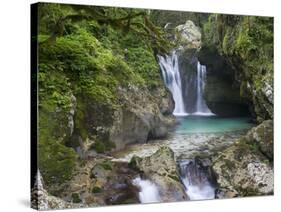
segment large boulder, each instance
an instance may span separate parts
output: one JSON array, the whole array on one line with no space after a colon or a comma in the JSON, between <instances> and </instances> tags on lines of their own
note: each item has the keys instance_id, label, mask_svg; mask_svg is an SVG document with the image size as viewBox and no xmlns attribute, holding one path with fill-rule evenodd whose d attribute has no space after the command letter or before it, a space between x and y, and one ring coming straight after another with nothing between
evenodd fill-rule
<instances>
[{"instance_id":1,"label":"large boulder","mask_svg":"<svg viewBox=\"0 0 281 212\"><path fill-rule=\"evenodd\" d=\"M143 158L135 156L131 159L130 165L139 171L143 173L143 177L145 177L152 181L159 189L159 193L163 202L180 201L188 199L183 186L180 181L179 174L177 169L177 165L174 158L174 153L169 147L163 146L158 149L155 153L150 156Z\"/></svg>"},{"instance_id":2,"label":"large boulder","mask_svg":"<svg viewBox=\"0 0 281 212\"><path fill-rule=\"evenodd\" d=\"M159 89L158 92L153 95L149 94L148 90L139 88L135 86L130 86L129 89L120 88L118 92L119 92L123 106L123 107L115 111L113 123L109 131L109 140L116 144L116 149L120 149L124 148L127 144L134 143L144 143L151 139L155 139L162 138L166 136L170 128L174 126L175 120L171 115L173 104L171 96L164 90ZM159 99L163 99L160 102Z\"/></svg>"},{"instance_id":3,"label":"large boulder","mask_svg":"<svg viewBox=\"0 0 281 212\"><path fill-rule=\"evenodd\" d=\"M191 20L187 20L185 24L180 25L175 28L176 42L180 44L184 49L188 49L193 48L197 49L201 47L201 34L200 30Z\"/></svg>"},{"instance_id":4,"label":"large boulder","mask_svg":"<svg viewBox=\"0 0 281 212\"><path fill-rule=\"evenodd\" d=\"M247 134L246 138L247 140L256 144L261 152L265 155L268 159L273 160L273 121L271 120L266 120L256 127L252 128Z\"/></svg>"},{"instance_id":5,"label":"large boulder","mask_svg":"<svg viewBox=\"0 0 281 212\"><path fill-rule=\"evenodd\" d=\"M131 84L126 87L118 87L117 92L118 105L112 106L95 102L92 98L83 97L83 101L80 101L80 113L76 115L75 121L76 125L72 139L72 147L81 150L83 156L93 152L102 153L113 150L119 150L125 147L126 145L136 143L144 143L151 139L156 139L165 137L170 129L175 125L175 120L172 114L174 106L173 100L171 95L164 86L156 89L150 92L147 88L143 87L142 88Z\"/></svg>"},{"instance_id":6,"label":"large boulder","mask_svg":"<svg viewBox=\"0 0 281 212\"><path fill-rule=\"evenodd\" d=\"M273 166L271 162L259 149L256 142L253 142L253 137L258 138L256 134L257 130L262 128L262 125L250 131L247 136L241 138L233 145L217 155L213 160L212 168L216 176L218 185L218 189L217 194L218 198L232 197L241 196L245 196L268 195L273 194L273 182L274 184ZM262 139L258 139L261 144L267 141L261 141L266 138L263 137ZM268 132L270 135L270 130Z\"/></svg>"}]
</instances>

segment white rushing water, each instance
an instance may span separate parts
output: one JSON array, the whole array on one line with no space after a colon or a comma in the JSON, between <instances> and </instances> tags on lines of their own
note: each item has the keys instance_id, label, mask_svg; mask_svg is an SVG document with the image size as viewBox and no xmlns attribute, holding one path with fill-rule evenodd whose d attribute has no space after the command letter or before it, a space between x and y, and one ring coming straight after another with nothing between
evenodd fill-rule
<instances>
[{"instance_id":1,"label":"white rushing water","mask_svg":"<svg viewBox=\"0 0 281 212\"><path fill-rule=\"evenodd\" d=\"M186 187L186 192L190 200L199 200L214 199L215 197L214 189L210 184L200 185L202 186L196 185L192 185L187 178L183 178L182 180L184 184Z\"/></svg>"},{"instance_id":2,"label":"white rushing water","mask_svg":"<svg viewBox=\"0 0 281 212\"><path fill-rule=\"evenodd\" d=\"M197 92L196 108L196 112L193 113L193 115L203 115L207 116L214 115L216 114L212 113L206 104L206 103L203 96L203 90L205 85L206 75L206 66L200 64L199 60L197 63L197 90L196 88Z\"/></svg>"},{"instance_id":3,"label":"white rushing water","mask_svg":"<svg viewBox=\"0 0 281 212\"><path fill-rule=\"evenodd\" d=\"M192 115L207 116L211 116L216 114L211 112L206 103L203 96L203 92L205 84L206 76L206 66L201 65L199 61L197 63L197 70L196 77L190 79L194 81L197 89L193 91L192 84L188 88L189 92L195 92L196 99L196 103L194 99L191 103L189 98L184 99L182 83L182 79L179 68L178 56L175 50L169 55L163 56L158 56L159 59L159 63L161 70L164 82L166 86L172 94L175 103L175 107L173 113L176 116L186 116L190 114ZM186 103L188 106L195 105L190 107L194 108L190 113L186 111Z\"/></svg>"},{"instance_id":4,"label":"white rushing water","mask_svg":"<svg viewBox=\"0 0 281 212\"><path fill-rule=\"evenodd\" d=\"M139 199L141 203L150 203L161 202L161 200L157 186L155 184L148 180L144 180L139 177L138 177L133 180L133 184L138 187L139 187L140 190L139 195Z\"/></svg>"},{"instance_id":5,"label":"white rushing water","mask_svg":"<svg viewBox=\"0 0 281 212\"><path fill-rule=\"evenodd\" d=\"M185 161L180 163L180 165L181 179L186 189L186 192L190 199L191 200L197 200L214 199L215 197L215 189L211 184L208 179L207 174L203 171L202 171L200 166L196 163L196 160L187 160Z\"/></svg>"},{"instance_id":6,"label":"white rushing water","mask_svg":"<svg viewBox=\"0 0 281 212\"><path fill-rule=\"evenodd\" d=\"M185 108L184 103L182 92L181 78L178 63L178 57L176 53L176 51L173 51L171 55L167 55L166 57L162 56L158 56L161 70L164 82L172 94L175 103L175 107L173 113L174 115L179 116L184 116L189 114L185 112Z\"/></svg>"}]
</instances>

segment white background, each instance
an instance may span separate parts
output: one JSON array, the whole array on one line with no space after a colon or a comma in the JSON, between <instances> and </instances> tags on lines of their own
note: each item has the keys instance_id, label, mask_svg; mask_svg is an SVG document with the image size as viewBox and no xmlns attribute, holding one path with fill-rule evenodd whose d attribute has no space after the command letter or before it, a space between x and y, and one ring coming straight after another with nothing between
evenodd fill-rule
<instances>
[{"instance_id":1,"label":"white background","mask_svg":"<svg viewBox=\"0 0 281 212\"><path fill-rule=\"evenodd\" d=\"M30 68L30 3L36 2L29 0L2 0L0 8L0 111L0 207L0 211L32 211L29 207L30 135L30 117L30 88L29 84ZM280 178L280 159L281 152L280 143L280 124L278 123L280 119L280 88L281 84L280 73L280 52L281 48L280 27L280 9L279 0L173 0L169 1L165 0L74 0L62 1L51 1L54 2L79 3L89 4L106 5L166 9L206 12L211 12L241 14L275 16L275 99L275 191L275 195L270 197L265 197L223 200L200 201L194 202L156 204L137 206L123 206L83 209L67 210L64 211L94 211L103 212L118 211L122 210L123 212L151 210L164 211L192 211L196 212L205 211L247 211L251 212L262 211L276 211L279 205L281 209Z\"/></svg>"}]
</instances>

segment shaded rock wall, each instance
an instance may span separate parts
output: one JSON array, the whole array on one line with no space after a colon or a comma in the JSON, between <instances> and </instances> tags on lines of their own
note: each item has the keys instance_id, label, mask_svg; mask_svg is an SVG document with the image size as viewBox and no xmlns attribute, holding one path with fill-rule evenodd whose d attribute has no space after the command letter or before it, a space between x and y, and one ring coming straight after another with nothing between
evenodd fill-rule
<instances>
[{"instance_id":1,"label":"shaded rock wall","mask_svg":"<svg viewBox=\"0 0 281 212\"><path fill-rule=\"evenodd\" d=\"M198 57L200 62L207 67L207 77L205 86L204 91L204 96L207 104L211 111L218 115L223 116L234 116L249 115L252 107L252 103L248 101L240 95L240 88L239 84L235 80L235 70L230 66L225 58L219 54L215 47L209 47L203 46L198 53Z\"/></svg>"},{"instance_id":2,"label":"shaded rock wall","mask_svg":"<svg viewBox=\"0 0 281 212\"><path fill-rule=\"evenodd\" d=\"M251 112L258 122L260 123L264 120L273 119L273 19L269 17L239 16L231 15L222 15L214 14L209 16L209 20L204 24L203 28L204 34L203 38L204 42L202 50L202 58L206 58L206 54L210 58L210 52L217 52L227 64L226 69L221 68L217 69L222 73L228 73L229 66L232 71L233 84L239 87L240 98L243 98L250 107ZM206 63L212 63L215 67L216 65L215 61L211 61L207 59Z\"/></svg>"}]
</instances>

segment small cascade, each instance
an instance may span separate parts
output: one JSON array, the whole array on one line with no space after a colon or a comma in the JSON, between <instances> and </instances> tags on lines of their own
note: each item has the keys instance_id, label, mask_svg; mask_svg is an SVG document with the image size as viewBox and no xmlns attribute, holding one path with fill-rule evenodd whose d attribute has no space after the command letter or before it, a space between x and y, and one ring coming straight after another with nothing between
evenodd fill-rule
<instances>
[{"instance_id":1,"label":"small cascade","mask_svg":"<svg viewBox=\"0 0 281 212\"><path fill-rule=\"evenodd\" d=\"M171 55L163 56L158 56L161 70L164 82L167 88L169 89L172 94L175 103L175 107L173 113L174 115L179 116L184 116L189 114L185 112L185 107L182 92L181 78L179 69L178 60L178 56L174 50Z\"/></svg>"},{"instance_id":2,"label":"small cascade","mask_svg":"<svg viewBox=\"0 0 281 212\"><path fill-rule=\"evenodd\" d=\"M196 111L192 114L195 115L205 115L207 116L214 115L216 114L212 113L206 104L206 103L203 97L203 92L205 84L206 76L206 66L200 64L199 60L197 63L197 84L196 88L197 92L196 109Z\"/></svg>"},{"instance_id":3,"label":"small cascade","mask_svg":"<svg viewBox=\"0 0 281 212\"><path fill-rule=\"evenodd\" d=\"M188 195L191 200L195 200L214 199L215 197L215 189L210 182L209 178L208 177L208 173L196 158L193 160L184 160L179 162L179 167L181 179L185 187L187 195Z\"/></svg>"},{"instance_id":4,"label":"small cascade","mask_svg":"<svg viewBox=\"0 0 281 212\"><path fill-rule=\"evenodd\" d=\"M139 199L141 203L150 203L161 202L161 200L157 186L153 183L151 181L142 179L139 177L138 177L133 180L133 185L137 186L140 189L139 194Z\"/></svg>"}]
</instances>

